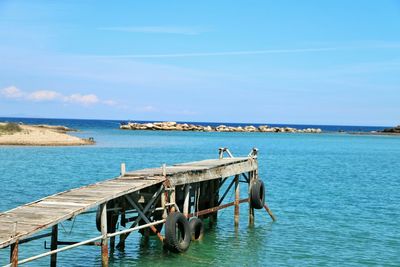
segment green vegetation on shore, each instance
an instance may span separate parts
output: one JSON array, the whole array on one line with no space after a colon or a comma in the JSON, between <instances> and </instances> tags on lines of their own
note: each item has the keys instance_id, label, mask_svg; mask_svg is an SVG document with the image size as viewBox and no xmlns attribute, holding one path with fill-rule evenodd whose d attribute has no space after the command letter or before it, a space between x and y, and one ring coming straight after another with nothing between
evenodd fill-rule
<instances>
[{"instance_id":1,"label":"green vegetation on shore","mask_svg":"<svg viewBox=\"0 0 400 267\"><path fill-rule=\"evenodd\" d=\"M22 131L22 129L18 124L14 123L3 123L5 124L0 124L0 135L5 134L13 134Z\"/></svg>"}]
</instances>

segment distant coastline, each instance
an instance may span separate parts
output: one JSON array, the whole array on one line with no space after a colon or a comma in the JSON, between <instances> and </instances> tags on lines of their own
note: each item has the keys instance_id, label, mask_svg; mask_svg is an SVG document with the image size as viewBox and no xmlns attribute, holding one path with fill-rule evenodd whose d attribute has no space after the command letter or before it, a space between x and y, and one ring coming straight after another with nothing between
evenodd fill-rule
<instances>
[{"instance_id":1,"label":"distant coastline","mask_svg":"<svg viewBox=\"0 0 400 267\"><path fill-rule=\"evenodd\" d=\"M253 125L257 127L267 124L271 127L288 127L300 129L311 128L320 128L323 133L370 133L382 131L391 127L386 125L377 126L359 125L335 125L313 124L301 124L281 123L283 124L275 123L256 123L250 122L246 123L236 122L213 122L191 121L177 121L177 123L184 124L184 123L205 126L209 125L213 127L216 127L220 125L225 125L231 127L236 127L240 126L244 127L247 125ZM0 117L0 121L5 121L28 124L64 125L72 128L85 130L90 129L104 128L105 129L118 129L121 122L125 122L134 121L140 123L153 123L158 121L150 120L145 120L129 119L125 120L97 119L80 119L58 118L41 118L19 117Z\"/></svg>"},{"instance_id":2,"label":"distant coastline","mask_svg":"<svg viewBox=\"0 0 400 267\"><path fill-rule=\"evenodd\" d=\"M45 124L35 125L28 125L20 123L0 122L0 146L72 146L89 145L94 144L94 139L85 139L67 134L67 132L76 131L65 126L43 125Z\"/></svg>"},{"instance_id":3,"label":"distant coastline","mask_svg":"<svg viewBox=\"0 0 400 267\"><path fill-rule=\"evenodd\" d=\"M161 131L183 131L206 132L246 132L275 133L323 133L324 131L320 128L306 128L282 127L263 125L256 126L252 125L236 126L229 126L222 124L217 126L193 124L189 123L179 123L170 121L168 122L149 122L145 123L133 122L122 122L120 125L120 129L125 130L138 130ZM362 132L358 131L346 131L340 130L336 133L340 133L358 135L400 135L400 126L390 128L385 128L381 130L367 131Z\"/></svg>"},{"instance_id":4,"label":"distant coastline","mask_svg":"<svg viewBox=\"0 0 400 267\"><path fill-rule=\"evenodd\" d=\"M121 123L120 129L125 130L147 130L170 131L185 131L208 132L254 132L285 133L320 133L323 131L319 128L307 128L301 129L289 127L271 127L267 125L263 125L257 127L253 125L239 126L229 126L221 124L215 127L208 125L198 125L194 124L171 122L139 123L135 122Z\"/></svg>"}]
</instances>

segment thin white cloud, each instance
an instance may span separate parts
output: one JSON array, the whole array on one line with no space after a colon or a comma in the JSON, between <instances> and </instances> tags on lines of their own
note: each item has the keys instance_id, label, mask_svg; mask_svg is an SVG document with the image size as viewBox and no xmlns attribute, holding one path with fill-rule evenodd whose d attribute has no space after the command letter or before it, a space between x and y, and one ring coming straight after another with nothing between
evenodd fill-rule
<instances>
[{"instance_id":1,"label":"thin white cloud","mask_svg":"<svg viewBox=\"0 0 400 267\"><path fill-rule=\"evenodd\" d=\"M27 95L27 97L29 100L38 101L50 101L63 98L61 97L63 96L59 93L54 91L44 90L38 90L40 91L35 91Z\"/></svg>"},{"instance_id":2,"label":"thin white cloud","mask_svg":"<svg viewBox=\"0 0 400 267\"><path fill-rule=\"evenodd\" d=\"M97 104L104 104L110 106L115 106L119 103L113 100L101 100L97 95L93 94L83 94L77 93L69 95L64 95L56 91L46 90L39 90L31 92L25 92L14 86L10 86L0 90L0 93L3 97L11 99L17 99L21 100L38 102L51 101L58 101L68 103L73 103L82 105L87 106Z\"/></svg>"},{"instance_id":3,"label":"thin white cloud","mask_svg":"<svg viewBox=\"0 0 400 267\"><path fill-rule=\"evenodd\" d=\"M116 58L165 58L188 57L200 57L223 56L234 56L247 55L270 54L297 53L319 52L332 51L342 49L338 47L325 47L323 48L311 48L289 49L282 49L260 50L234 51L220 52L211 52L189 53L182 53L160 54L137 54L115 55L97 56L95 57Z\"/></svg>"},{"instance_id":4,"label":"thin white cloud","mask_svg":"<svg viewBox=\"0 0 400 267\"><path fill-rule=\"evenodd\" d=\"M20 98L24 96L24 94L21 90L14 86L10 86L1 90L1 95L7 98Z\"/></svg>"},{"instance_id":5,"label":"thin white cloud","mask_svg":"<svg viewBox=\"0 0 400 267\"><path fill-rule=\"evenodd\" d=\"M72 95L65 97L65 101L68 102L78 103L84 105L90 105L94 104L99 103L99 99L96 95L92 94L85 95L77 94L72 94Z\"/></svg>"},{"instance_id":6,"label":"thin white cloud","mask_svg":"<svg viewBox=\"0 0 400 267\"><path fill-rule=\"evenodd\" d=\"M139 33L151 33L172 34L192 35L196 35L203 31L199 29L189 27L167 26L126 26L124 27L104 27L98 28L99 30L110 31L124 32Z\"/></svg>"},{"instance_id":7,"label":"thin white cloud","mask_svg":"<svg viewBox=\"0 0 400 267\"><path fill-rule=\"evenodd\" d=\"M103 100L102 103L109 106L116 106L118 103L116 101L112 100Z\"/></svg>"}]
</instances>

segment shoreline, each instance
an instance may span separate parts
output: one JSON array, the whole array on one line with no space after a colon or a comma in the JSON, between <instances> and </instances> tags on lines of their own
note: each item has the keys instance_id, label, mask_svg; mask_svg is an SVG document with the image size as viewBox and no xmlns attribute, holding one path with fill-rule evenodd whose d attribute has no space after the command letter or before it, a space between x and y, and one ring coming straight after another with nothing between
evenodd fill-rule
<instances>
[{"instance_id":1,"label":"shoreline","mask_svg":"<svg viewBox=\"0 0 400 267\"><path fill-rule=\"evenodd\" d=\"M75 129L71 129L67 127L63 126L55 126L40 124L42 125L31 125L10 123L0 122L0 126L4 128L8 126L12 127L13 129L8 131L6 130L0 131L0 146L75 146L92 145L95 143L93 139L85 139L74 136L67 134L67 132L76 131Z\"/></svg>"}]
</instances>

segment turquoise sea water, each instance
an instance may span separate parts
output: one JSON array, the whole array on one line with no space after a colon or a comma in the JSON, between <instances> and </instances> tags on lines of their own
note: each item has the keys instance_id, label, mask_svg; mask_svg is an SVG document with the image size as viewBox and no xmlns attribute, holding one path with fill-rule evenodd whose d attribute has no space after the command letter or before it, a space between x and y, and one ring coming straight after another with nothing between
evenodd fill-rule
<instances>
[{"instance_id":1,"label":"turquoise sea water","mask_svg":"<svg viewBox=\"0 0 400 267\"><path fill-rule=\"evenodd\" d=\"M128 169L136 169L217 157L219 147L229 147L234 155L247 155L253 146L259 148L259 172L267 187L267 202L279 220L273 224L265 210L256 210L254 227L248 227L248 204L241 204L240 225L236 231L233 222L233 207L220 211L218 222L213 229L207 229L204 240L192 243L187 253L177 255L164 252L157 238L151 238L147 244L138 232L128 238L125 252L115 252L110 258L111 266L177 266L184 265L197 266L206 265L231 266L400 266L400 137L378 136L363 136L340 134L290 134L234 133L119 131L117 122L105 125L90 123L78 127L84 131L76 134L85 137L93 136L97 141L97 145L84 147L0 147L0 183L2 187L0 212L57 192L117 176L121 162L126 162ZM66 221L61 228L60 239L66 241L76 241L97 236L93 215L84 215L73 221ZM100 247L82 247L59 254L59 266L100 266ZM43 240L21 245L20 254L22 258L44 251ZM8 262L9 249L0 250L0 266ZM26 266L46 266L50 262L47 257ZM242 183L242 192L244 197L247 189ZM227 198L232 199L231 193Z\"/></svg>"}]
</instances>

